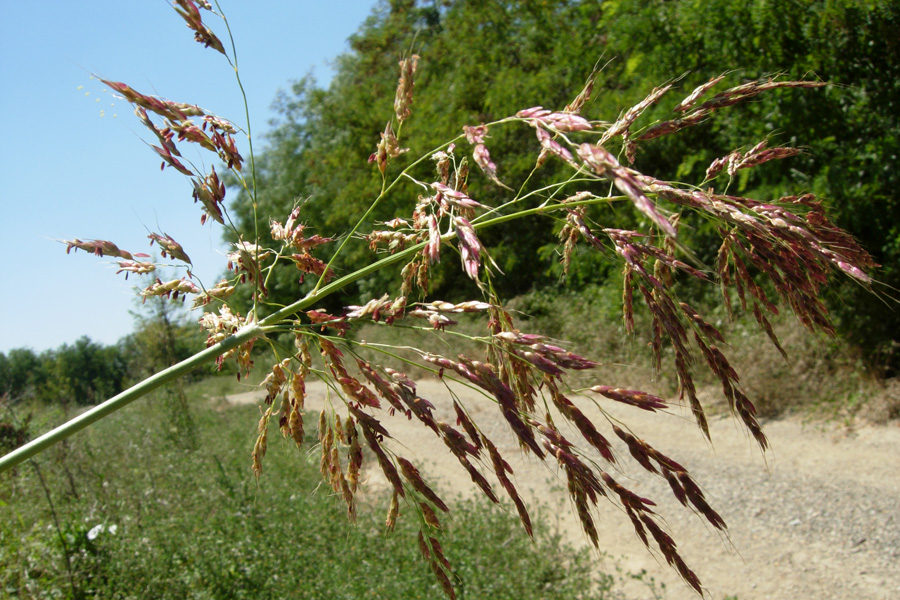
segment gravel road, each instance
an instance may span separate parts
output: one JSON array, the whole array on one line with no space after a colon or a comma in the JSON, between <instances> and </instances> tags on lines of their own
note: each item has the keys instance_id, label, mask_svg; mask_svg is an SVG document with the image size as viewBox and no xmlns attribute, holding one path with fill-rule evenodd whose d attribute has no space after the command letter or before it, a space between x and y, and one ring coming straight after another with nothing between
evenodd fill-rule
<instances>
[{"instance_id":1,"label":"gravel road","mask_svg":"<svg viewBox=\"0 0 900 600\"><path fill-rule=\"evenodd\" d=\"M623 449L619 454L627 476L617 473L616 478L638 494L655 499L684 558L702 580L709 598L719 600L733 595L740 599L891 600L900 598L900 426L843 428L806 425L793 417L764 424L772 448L765 455L729 416L710 419L713 444L706 442L693 423L680 414L655 414L628 407L603 405L612 416L625 422L637 436L684 465L704 489L709 503L729 524L726 538L674 501L667 483L644 472ZM538 461L520 453L494 403L467 388L453 388L484 432L493 439L515 471L515 483L529 502L547 504L561 533L574 545L587 543L564 495L565 483ZM642 546L624 513L611 504L602 511L600 523L600 569L639 573L644 570L657 581L655 592L640 582L624 578L624 591L630 600L659 597L674 600L698 598L674 572ZM431 432L416 421L386 415L382 422L396 439L395 451L419 463L424 474L448 496L474 494L468 475ZM438 417L454 422L448 389L439 380L418 383L418 394L436 404ZM318 411L325 401L326 387L321 384L309 384L308 409ZM234 402L259 402L262 394L252 392L228 398ZM373 469L368 472L370 487L388 486ZM599 424L604 421L584 403L583 410Z\"/></svg>"}]
</instances>

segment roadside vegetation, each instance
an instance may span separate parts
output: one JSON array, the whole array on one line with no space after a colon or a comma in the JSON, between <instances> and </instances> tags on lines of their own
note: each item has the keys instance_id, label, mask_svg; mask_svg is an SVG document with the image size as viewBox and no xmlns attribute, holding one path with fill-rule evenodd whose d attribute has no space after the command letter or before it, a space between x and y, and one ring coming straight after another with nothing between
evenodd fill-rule
<instances>
[{"instance_id":1,"label":"roadside vegetation","mask_svg":"<svg viewBox=\"0 0 900 600\"><path fill-rule=\"evenodd\" d=\"M224 599L301 598L434 598L442 593L429 568L421 559L416 541L416 518L399 518L395 532L386 534L382 498L375 494L360 501L355 525L347 524L341 499L320 485L319 460L308 451L318 443L313 429L305 450L298 450L290 440L271 441L266 467L280 475L257 481L247 465L258 407L225 403L224 393L247 390L232 377L218 376L193 383L185 390L191 409L191 428L165 408L160 396L128 408L69 441L1 476L0 498L0 597L21 599L208 598ZM444 549L461 584L457 595L462 598L612 599L613 577L604 574L589 552L570 549L545 525L538 525L534 544L523 531L516 517L486 502L469 501L456 504ZM30 404L2 409L4 420L21 424L31 415L27 430L41 431L64 417L59 408Z\"/></svg>"}]
</instances>

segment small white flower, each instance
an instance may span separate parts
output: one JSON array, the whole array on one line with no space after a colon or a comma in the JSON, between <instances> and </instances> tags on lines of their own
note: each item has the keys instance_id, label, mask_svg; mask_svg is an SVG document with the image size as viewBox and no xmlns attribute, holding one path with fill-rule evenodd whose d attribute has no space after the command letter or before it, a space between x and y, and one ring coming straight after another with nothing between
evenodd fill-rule
<instances>
[{"instance_id":1,"label":"small white flower","mask_svg":"<svg viewBox=\"0 0 900 600\"><path fill-rule=\"evenodd\" d=\"M91 528L87 534L87 540L92 541L98 537L100 533L104 530L104 525L100 524Z\"/></svg>"}]
</instances>

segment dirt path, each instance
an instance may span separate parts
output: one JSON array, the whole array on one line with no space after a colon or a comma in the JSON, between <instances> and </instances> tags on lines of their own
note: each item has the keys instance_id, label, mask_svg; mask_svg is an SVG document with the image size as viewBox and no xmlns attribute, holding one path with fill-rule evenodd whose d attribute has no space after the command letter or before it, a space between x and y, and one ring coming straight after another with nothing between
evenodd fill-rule
<instances>
[{"instance_id":1,"label":"dirt path","mask_svg":"<svg viewBox=\"0 0 900 600\"><path fill-rule=\"evenodd\" d=\"M765 457L730 418L714 418L710 424L714 445L708 445L695 426L680 416L652 414L628 407L610 407L638 436L684 465L703 487L709 501L729 525L727 540L674 501L667 484L622 457L633 480L617 474L617 478L636 492L657 501L685 560L696 572L714 600L736 595L740 600L769 599L876 600L900 598L900 427L865 427L855 431L825 430L790 419L775 421L764 426L773 449ZM493 439L515 471L516 483L523 495L550 507L561 533L573 544L582 545L586 542L564 496L565 483L535 459L521 456L494 403L467 389L455 388L479 426ZM610 504L599 523L600 546L613 559L599 567L610 572L616 565L633 574L643 570L665 586L662 599L696 599L676 574L642 547L625 515ZM417 422L394 416L381 422L405 448L396 447L399 453L418 462L423 472L448 495L474 493L468 475L431 432ZM454 422L447 388L439 381L420 381L418 394L434 403L442 419ZM325 385L310 384L308 408L318 411L325 401ZM654 597L644 584L626 581L626 595L632 600ZM234 402L259 402L262 395L252 392L228 398ZM372 473L369 486L388 485Z\"/></svg>"}]
</instances>

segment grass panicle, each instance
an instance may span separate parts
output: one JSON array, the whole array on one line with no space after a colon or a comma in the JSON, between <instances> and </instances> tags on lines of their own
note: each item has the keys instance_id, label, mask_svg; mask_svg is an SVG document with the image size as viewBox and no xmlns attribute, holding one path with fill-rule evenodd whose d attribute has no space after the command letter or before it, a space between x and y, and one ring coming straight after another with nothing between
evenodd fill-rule
<instances>
[{"instance_id":1,"label":"grass panicle","mask_svg":"<svg viewBox=\"0 0 900 600\"><path fill-rule=\"evenodd\" d=\"M185 277L148 284L140 294L171 299L190 297L207 311L199 319L213 350L202 356L220 366L233 358L245 378L253 368L253 344L267 345L276 359L261 385L267 392L251 456L251 470L260 477L273 423L298 446L303 445L305 381L312 375L328 382L331 406L319 415L317 446L321 479L344 502L350 521L359 518L358 493L365 456L371 455L392 489L385 527L392 530L402 518L401 501L420 517L419 548L446 596L455 598L457 578L439 540L451 508L399 449L385 423L387 414L402 413L432 431L490 501L498 504L497 484L512 501L526 533L534 535L533 521L498 447L461 401L453 401L457 427L437 419L436 401L420 397L410 376L360 356L365 345L355 334L365 324L433 331L435 339L459 335L481 350L449 358L433 347L415 348L411 365L445 379L474 387L493 400L520 449L565 475L569 497L587 538L598 546L597 522L602 502L620 505L645 545L657 552L700 594L699 577L686 565L650 499L635 494L609 475L625 448L643 468L666 480L675 498L721 530L726 526L687 470L606 413L607 401L661 413L679 404L688 406L702 432L710 434L694 382L704 365L718 381L730 409L763 449L768 445L754 407L729 359L726 339L710 320L680 298L676 282L688 278L700 285L718 283L729 312L734 296L784 354L767 315L778 315L778 299L810 330L834 333L820 296L835 273L869 286L874 260L846 233L830 222L819 202L809 195L760 200L729 195L719 178L798 154L796 148L768 147L766 141L716 160L695 185L658 179L619 162L623 153L631 165L638 145L714 118L723 109L778 88L822 88L825 82L760 79L710 95L721 76L697 88L673 108L676 119L645 124L644 111L666 101L676 82L665 83L607 125L578 114L591 94L596 72L569 106L560 111L534 106L493 122L461 126L464 132L415 160L405 158L404 124L415 119L413 80L420 58L414 54L402 60L393 111L370 159L380 181L360 219L331 239L306 230L300 205L282 222L269 214L269 238L239 239L224 204L226 188L214 167L204 172L185 159L179 145L194 144L215 156L256 205L255 179L244 176L244 162L234 140L239 128L197 106L142 94L124 83L102 80L130 103L158 145L151 145L166 165L188 178L202 218L226 226L238 240L227 257L228 276L210 288L193 278L187 251L167 234L150 234L164 255L184 263ZM637 329L633 296L642 299L650 320L651 349L657 370L675 374L677 399L597 380L580 392L569 381L592 376L603 357L584 357L546 336L521 331L492 284L504 275L482 241L485 230L517 227L516 221L536 215L558 223L564 274L577 251L598 252L624 269L622 318L629 333ZM488 132L524 126L535 130L534 169L552 160L569 169L570 177L533 190L527 181L501 183ZM390 265L401 266L399 281L369 301L332 314L319 307L325 298ZM456 252L464 275L473 282L472 297L448 303L427 295L432 266ZM684 213L712 222L721 239L715 268L699 264L679 233ZM282 266L292 266L318 283L287 306L269 304L267 283ZM120 272L142 278L156 267L108 241L73 239L66 247L121 259ZM202 18L211 5L187 0L174 3L198 41L236 62ZM406 199L411 211L365 232L372 211L388 196ZM348 245L363 240L373 252L372 264L348 274L340 268ZM608 206L621 202L635 210L632 229L610 228ZM502 205L490 207L482 197L483 186L501 187L505 195ZM454 330L463 312L479 323L480 334L468 335ZM242 316L231 294L244 287L253 307ZM415 180L426 162L434 161L439 181ZM469 155L484 176L469 174ZM599 407L599 418L588 416L587 406ZM65 425L53 440L76 430ZM554 419L575 426L560 429Z\"/></svg>"}]
</instances>

